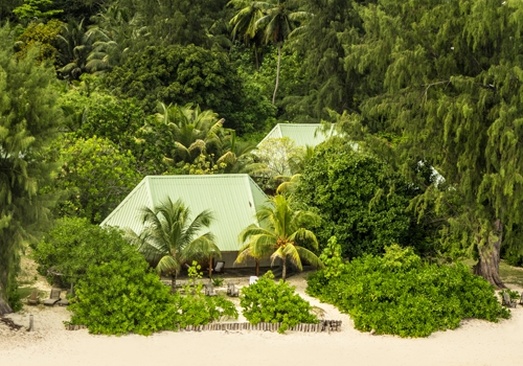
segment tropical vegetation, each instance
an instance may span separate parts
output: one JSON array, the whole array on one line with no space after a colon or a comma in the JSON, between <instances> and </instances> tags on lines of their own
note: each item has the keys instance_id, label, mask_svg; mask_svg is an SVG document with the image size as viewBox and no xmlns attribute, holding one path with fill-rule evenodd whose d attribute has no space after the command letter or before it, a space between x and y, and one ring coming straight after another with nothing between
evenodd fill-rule
<instances>
[{"instance_id":1,"label":"tropical vegetation","mask_svg":"<svg viewBox=\"0 0 523 366\"><path fill-rule=\"evenodd\" d=\"M270 195L279 192L286 197L274 197L258 227L245 228L239 260L249 257L281 263L285 278L288 267L323 263L336 268L318 275L343 296L347 312L358 307L337 278L346 276L344 266L371 266L393 244L412 249L418 257L405 278L413 273L434 280L446 275L468 291L472 283L483 291L485 284L457 264L464 258L473 264L473 272L498 288L504 287L499 268L502 259L513 265L523 265L522 216L521 114L523 107L522 2L513 0L437 0L399 3L395 0L350 1L342 0L192 0L20 0L0 2L0 315L21 306L16 290L21 258L34 251L43 273L60 273L63 282L79 281L102 262L86 263L87 244L100 248L106 236L88 225L100 223L144 175L248 172ZM135 232L134 238L152 266L174 277L194 257L203 263L218 255L209 237L196 246L187 245L207 230L179 244L161 238L165 218L152 206L148 221L150 238ZM338 138L305 152L288 146L251 150L276 123L334 123ZM470 307L442 288L456 308L440 307L450 320L444 325L436 315L423 330L413 325L416 335L455 325L459 316L470 316ZM417 322L417 316L398 319L390 329L374 318L360 322L380 332L406 332L399 323ZM475 312L488 320L498 317L488 290L477 294L486 308ZM292 222L299 212L314 212L316 219L303 225ZM292 160L285 156L277 167L274 155L291 150ZM73 231L75 227L92 238L78 238ZM77 262L66 254L80 249ZM361 303L373 308L363 293ZM371 281L375 278L358 277L358 281ZM179 227L192 227L189 219Z\"/></svg>"},{"instance_id":2,"label":"tropical vegetation","mask_svg":"<svg viewBox=\"0 0 523 366\"><path fill-rule=\"evenodd\" d=\"M511 315L509 311L501 306L492 286L485 280L472 274L470 269L461 264L447 265L426 264L409 248L403 249L396 245L386 247L384 256L368 255L355 259L341 267L335 266L312 274L308 280L308 293L336 306L350 315L356 329L377 334L392 334L404 337L425 337L438 330L455 329L463 319L478 318L496 322Z\"/></svg>"},{"instance_id":3,"label":"tropical vegetation","mask_svg":"<svg viewBox=\"0 0 523 366\"><path fill-rule=\"evenodd\" d=\"M193 219L189 208L180 200L172 201L169 197L153 208L143 207L142 212L143 229L139 234L129 229L126 236L129 241L143 254L149 263L155 267L158 274L170 275L172 289L176 291L176 280L184 264L194 259L199 260L208 260L213 257L220 257L221 253L215 242L215 236L210 232L201 233L201 231L209 227L213 218L212 213L207 210L200 212Z\"/></svg>"},{"instance_id":4,"label":"tropical vegetation","mask_svg":"<svg viewBox=\"0 0 523 366\"><path fill-rule=\"evenodd\" d=\"M318 319L312 311L311 305L295 292L295 288L282 280L276 282L271 271L269 271L248 287L242 288L240 298L240 304L242 308L242 313L249 322L253 324L257 324L261 322L276 323L280 323L278 332L283 333L289 328L301 323L317 323Z\"/></svg>"},{"instance_id":5,"label":"tropical vegetation","mask_svg":"<svg viewBox=\"0 0 523 366\"><path fill-rule=\"evenodd\" d=\"M38 264L37 270L41 275L46 277L51 284L65 288L70 288L86 275L90 268L98 266L103 263L119 259L122 252L126 252L129 246L128 242L124 240L119 230L115 228L103 228L90 222L87 218L73 217L63 217L55 221L52 228L44 235L40 241L32 246L33 257Z\"/></svg>"},{"instance_id":6,"label":"tropical vegetation","mask_svg":"<svg viewBox=\"0 0 523 366\"><path fill-rule=\"evenodd\" d=\"M318 249L318 242L315 234L306 227L317 221L318 217L310 211L298 210L293 209L291 200L282 195L277 195L265 206L258 210L256 214L260 226L253 224L241 231L239 239L242 244L236 262L241 263L248 257L256 258L258 267L260 259L270 257L273 264L277 258L281 261L282 271L282 279L285 280L287 273L287 266L289 262L299 270L303 270L303 260L316 267L322 267L322 263L311 249Z\"/></svg>"}]
</instances>

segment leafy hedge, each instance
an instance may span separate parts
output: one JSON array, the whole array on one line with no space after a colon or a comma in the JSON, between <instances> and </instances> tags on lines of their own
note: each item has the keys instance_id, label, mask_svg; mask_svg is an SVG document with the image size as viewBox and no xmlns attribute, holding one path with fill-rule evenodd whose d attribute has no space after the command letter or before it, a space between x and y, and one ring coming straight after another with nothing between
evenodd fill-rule
<instances>
[{"instance_id":1,"label":"leafy hedge","mask_svg":"<svg viewBox=\"0 0 523 366\"><path fill-rule=\"evenodd\" d=\"M56 221L53 227L34 248L33 255L38 265L38 271L41 275L46 276L49 282L62 287L69 287L71 283L75 284L80 278L84 277L89 267L113 260L117 261L125 258L127 250L134 250L122 237L120 232L113 228L105 228L92 224L86 218L64 217Z\"/></svg>"},{"instance_id":2,"label":"leafy hedge","mask_svg":"<svg viewBox=\"0 0 523 366\"><path fill-rule=\"evenodd\" d=\"M184 288L185 296L178 293L175 294L175 302L177 310L176 324L178 328L183 328L189 325L197 326L198 325L204 325L216 320L227 318L238 319L238 312L234 303L222 296L205 296L203 289L203 284L195 281L202 278L201 266L194 260L189 268L188 274L191 280Z\"/></svg>"},{"instance_id":3,"label":"leafy hedge","mask_svg":"<svg viewBox=\"0 0 523 366\"><path fill-rule=\"evenodd\" d=\"M240 304L243 310L243 314L248 321L253 324L257 324L261 322L282 323L277 332L282 333L289 328L301 323L317 323L318 319L311 311L311 305L297 294L294 291L295 288L282 280L278 282L274 282L274 275L269 271L254 283L247 287L241 289Z\"/></svg>"},{"instance_id":4,"label":"leafy hedge","mask_svg":"<svg viewBox=\"0 0 523 366\"><path fill-rule=\"evenodd\" d=\"M115 260L96 266L90 267L85 277L78 283L76 293L69 308L73 314L70 323L73 324L86 325L90 333L101 334L120 335L130 333L146 335L163 330L175 330L191 325L203 325L225 317L237 318L238 314L233 303L221 296L211 297L203 295L201 286L197 286L190 291L186 291L186 295L172 294L170 287L163 284L158 276L151 271L144 258L137 252L130 251L120 262Z\"/></svg>"},{"instance_id":5,"label":"leafy hedge","mask_svg":"<svg viewBox=\"0 0 523 366\"><path fill-rule=\"evenodd\" d=\"M377 334L392 334L404 337L425 337L435 331L455 328L459 326L461 320L467 318L476 318L497 322L500 318L507 318L511 315L507 309L502 308L491 285L483 279L472 274L464 265L456 264L449 266L442 266L424 263L411 249L401 249L397 244L386 248L384 257L368 256L356 259L345 265L339 276L327 278L325 269L311 275L308 280L308 293L334 305L350 315L357 329L364 331L374 330Z\"/></svg>"},{"instance_id":6,"label":"leafy hedge","mask_svg":"<svg viewBox=\"0 0 523 366\"><path fill-rule=\"evenodd\" d=\"M90 268L85 277L80 280L77 286L75 295L69 308L72 313L71 324L79 324L87 326L89 333L118 335L132 333L146 335L162 330L175 329L175 320L177 316L174 297L170 292L170 288L162 283L157 275L151 272L145 260L139 253L135 252L122 261L112 261Z\"/></svg>"}]
</instances>

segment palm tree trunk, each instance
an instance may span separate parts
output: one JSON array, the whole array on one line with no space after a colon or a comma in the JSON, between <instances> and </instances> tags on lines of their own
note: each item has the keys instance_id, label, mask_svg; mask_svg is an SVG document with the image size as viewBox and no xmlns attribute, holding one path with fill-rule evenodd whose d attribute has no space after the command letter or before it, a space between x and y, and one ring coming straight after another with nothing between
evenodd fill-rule
<instances>
[{"instance_id":1,"label":"palm tree trunk","mask_svg":"<svg viewBox=\"0 0 523 366\"><path fill-rule=\"evenodd\" d=\"M176 292L176 288L177 274L176 272L175 272L171 274L171 286L172 292Z\"/></svg>"},{"instance_id":2,"label":"palm tree trunk","mask_svg":"<svg viewBox=\"0 0 523 366\"><path fill-rule=\"evenodd\" d=\"M284 258L286 257L282 258L282 280L285 281L286 279L287 266L286 263L286 258Z\"/></svg>"},{"instance_id":3,"label":"palm tree trunk","mask_svg":"<svg viewBox=\"0 0 523 366\"><path fill-rule=\"evenodd\" d=\"M260 274L260 260L256 258L255 259L255 274L258 278Z\"/></svg>"},{"instance_id":4,"label":"palm tree trunk","mask_svg":"<svg viewBox=\"0 0 523 366\"><path fill-rule=\"evenodd\" d=\"M256 46L254 46L255 62L256 71L259 71L260 65L259 54L258 47Z\"/></svg>"},{"instance_id":5,"label":"palm tree trunk","mask_svg":"<svg viewBox=\"0 0 523 366\"><path fill-rule=\"evenodd\" d=\"M212 255L210 258L209 256L209 259L208 272L210 280L212 278L213 266L213 260Z\"/></svg>"},{"instance_id":6,"label":"palm tree trunk","mask_svg":"<svg viewBox=\"0 0 523 366\"><path fill-rule=\"evenodd\" d=\"M277 64L276 77L275 86L272 99L272 103L274 106L279 83L280 70L281 60L281 50L282 44L280 43L278 43L278 48L277 46L278 52Z\"/></svg>"}]
</instances>

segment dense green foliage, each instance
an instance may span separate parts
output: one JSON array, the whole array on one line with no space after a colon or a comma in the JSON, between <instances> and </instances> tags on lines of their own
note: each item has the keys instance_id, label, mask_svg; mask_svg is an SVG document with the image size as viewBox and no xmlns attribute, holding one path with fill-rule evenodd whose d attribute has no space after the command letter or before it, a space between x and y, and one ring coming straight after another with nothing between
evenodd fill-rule
<instances>
[{"instance_id":1,"label":"dense green foliage","mask_svg":"<svg viewBox=\"0 0 523 366\"><path fill-rule=\"evenodd\" d=\"M214 296L208 296L205 294L201 280L203 276L200 265L194 261L187 271L190 279L184 287L184 294L176 293L175 298L177 313L176 323L179 328L183 328L189 325L197 326L207 324L213 321L218 321L224 319L238 319L238 312L235 305L229 300L222 295Z\"/></svg>"},{"instance_id":2,"label":"dense green foliage","mask_svg":"<svg viewBox=\"0 0 523 366\"><path fill-rule=\"evenodd\" d=\"M120 96L136 98L147 111L155 111L158 101L167 104L181 104L192 103L197 104L203 109L211 109L225 117L227 127L243 129L243 121L235 120L234 115L235 109L241 109L242 85L240 80L229 62L226 54L222 52L212 51L192 45L186 46L173 45L164 47L154 46L148 47L130 56L124 64L114 69L106 78L106 83L108 87L115 90Z\"/></svg>"},{"instance_id":3,"label":"dense green foliage","mask_svg":"<svg viewBox=\"0 0 523 366\"><path fill-rule=\"evenodd\" d=\"M90 333L119 335L131 333L146 335L162 330L170 330L175 329L175 321L177 313L174 298L170 291L169 287L164 285L156 274L150 272L149 266L140 254L131 250L120 252L120 257L116 260L111 260L90 268L85 277L78 282L70 308L72 315L70 324L86 325Z\"/></svg>"},{"instance_id":4,"label":"dense green foliage","mask_svg":"<svg viewBox=\"0 0 523 366\"><path fill-rule=\"evenodd\" d=\"M269 271L255 282L247 287L242 288L240 298L240 304L243 310L242 313L249 322L255 324L262 322L281 323L278 332L282 333L289 328L301 323L314 323L319 322L317 318L311 311L311 305L294 292L294 288L282 280L278 282L274 282L274 275Z\"/></svg>"},{"instance_id":5,"label":"dense green foliage","mask_svg":"<svg viewBox=\"0 0 523 366\"><path fill-rule=\"evenodd\" d=\"M89 268L107 262L120 259L122 255L130 250L129 244L122 238L121 233L113 229L104 228L91 224L86 218L64 217L56 221L52 229L34 246L33 255L38 265L38 272L48 278L49 282L65 287L77 283L79 279L85 276Z\"/></svg>"},{"instance_id":6,"label":"dense green foliage","mask_svg":"<svg viewBox=\"0 0 523 366\"><path fill-rule=\"evenodd\" d=\"M494 288L482 278L474 275L464 265L458 264L442 266L424 263L410 248L402 249L398 246L389 246L382 258L369 255L355 259L346 265L339 276L327 277L328 271L319 271L309 276L307 292L335 305L351 316L357 329L364 331L373 331L379 334L393 334L405 337L425 337L438 330L453 329L459 326L461 319L473 318L497 321L501 318L508 318L510 314L507 309L502 308L494 292Z\"/></svg>"},{"instance_id":7,"label":"dense green foliage","mask_svg":"<svg viewBox=\"0 0 523 366\"><path fill-rule=\"evenodd\" d=\"M443 241L470 249L479 261L474 270L498 286L503 286L499 274L499 254L502 246L521 248L521 210L517 209L522 203L521 117L523 81L522 64L522 3L513 1L500 2L493 0L440 0L406 4L400 7L396 1L382 0L376 5L368 5L358 10L363 22L364 36L347 47L346 65L361 76L361 83L370 93L360 105L364 126L374 130L378 129L401 135L397 148L405 170L411 170L414 162L425 161L436 168L451 189L440 190L434 185L425 191L425 197L437 200L436 209L450 210L448 229L441 236ZM448 195L455 193L459 199L456 205L449 205ZM419 207L422 211L425 205L421 202Z\"/></svg>"},{"instance_id":8,"label":"dense green foliage","mask_svg":"<svg viewBox=\"0 0 523 366\"><path fill-rule=\"evenodd\" d=\"M136 185L142 179L135 169L136 163L130 152L122 153L115 144L104 138L93 137L88 139L78 138L68 136L63 140L59 140L59 155L62 162L62 168L55 182L55 188L65 191L64 198L58 208L60 216L71 216L86 217L93 223L100 223L123 199Z\"/></svg>"},{"instance_id":9,"label":"dense green foliage","mask_svg":"<svg viewBox=\"0 0 523 366\"><path fill-rule=\"evenodd\" d=\"M16 59L14 55L12 33L4 26L0 31L0 218L0 314L9 311L9 303L16 299L10 295L16 293L16 276L20 255L23 244L33 240L47 220L50 206L53 202L52 197L43 194L42 187L50 181L56 168L55 162L45 158L45 150L54 138L63 119L57 104L57 91L53 70L44 65L38 65L35 53L31 52L25 57Z\"/></svg>"},{"instance_id":10,"label":"dense green foliage","mask_svg":"<svg viewBox=\"0 0 523 366\"><path fill-rule=\"evenodd\" d=\"M318 233L322 247L333 234L343 246L343 255L356 256L366 252L379 253L384 245L396 242L412 245L422 255L453 257L457 252L479 260L474 271L500 287L499 254L515 264L523 263L521 199L522 195L521 122L523 80L522 33L523 6L521 1L475 0L441 0L400 3L395 0L268 0L215 0L13 0L0 2L0 25L8 24L1 34L0 75L0 153L3 157L1 182L11 186L1 205L0 220L3 240L0 246L0 268L7 272L0 277L0 299L5 298L6 277L14 279L21 233L35 233L33 223L45 229L46 209L54 201L37 199L44 181L54 177L51 165L59 155L41 157L39 152L53 137L45 132L61 124L60 105L68 118L65 130L85 142L111 141L118 165L124 169L120 181L103 169L94 193L107 194L108 202L102 202L96 194L86 193L82 174L68 176L67 188L61 173L59 186L83 197L84 202L73 202L76 196L64 195L57 215L80 215L98 223L131 185L130 170L145 174L207 174L229 172L261 172L245 141L255 144L278 121L316 122L334 117L344 133L338 148L325 148L321 154L340 173L353 163L367 167L371 172L358 172L369 187L358 186L358 181L329 175L318 158L303 176L311 187L303 196L307 204L316 207L325 220ZM188 106L224 118L220 147L195 140L188 145L181 140L173 140L173 126L159 121L159 114ZM350 140L374 153L348 159L343 152ZM178 142L191 151L207 150L188 159L179 157ZM77 146L77 152L93 151L95 164L87 166L107 165L107 159L98 159L100 151ZM441 180L424 179L419 171L432 172L439 171ZM63 80L61 89L47 87L58 78ZM408 205L419 216L414 218L403 209ZM313 190L317 177L318 187L331 187L328 191ZM343 208L339 216L335 211L336 204ZM54 66L53 72L45 67L46 62ZM308 165L303 158L300 169ZM277 185L266 184L273 191Z\"/></svg>"},{"instance_id":11,"label":"dense green foliage","mask_svg":"<svg viewBox=\"0 0 523 366\"><path fill-rule=\"evenodd\" d=\"M314 155L308 163L297 185L295 196L304 204L316 208L323 220L316 231L321 243L326 244L329 238L334 235L342 246L344 256L352 258L366 253L371 254L381 253L384 246L396 243L401 243L417 245L422 242L415 242L411 228L413 219L406 211L413 194L408 184L384 161L368 153L355 151L353 144L336 139L316 148Z\"/></svg>"}]
</instances>

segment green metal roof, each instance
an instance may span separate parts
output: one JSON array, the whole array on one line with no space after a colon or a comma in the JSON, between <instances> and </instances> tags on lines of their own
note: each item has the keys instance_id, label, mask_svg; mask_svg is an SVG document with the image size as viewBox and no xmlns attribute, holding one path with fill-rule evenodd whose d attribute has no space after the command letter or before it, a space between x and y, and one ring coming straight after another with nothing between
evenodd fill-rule
<instances>
[{"instance_id":1,"label":"green metal roof","mask_svg":"<svg viewBox=\"0 0 523 366\"><path fill-rule=\"evenodd\" d=\"M240 232L249 225L257 222L255 215L256 209L265 204L267 197L264 193L247 174L223 174L219 175L187 175L165 176L146 176L106 219L102 222L102 226L128 227L139 234L143 228L140 216L140 209L145 206L152 208L168 197L175 201L180 199L189 207L192 217L207 209L212 211L215 219L209 229L216 237L218 246L222 252L238 250L240 245L238 238Z\"/></svg>"},{"instance_id":2,"label":"green metal roof","mask_svg":"<svg viewBox=\"0 0 523 366\"><path fill-rule=\"evenodd\" d=\"M294 141L297 146L310 146L314 147L324 141L334 133L333 127L326 133L321 130L322 124L307 124L279 123L272 129L258 145L262 144L266 140L272 138L280 138L287 137Z\"/></svg>"}]
</instances>

